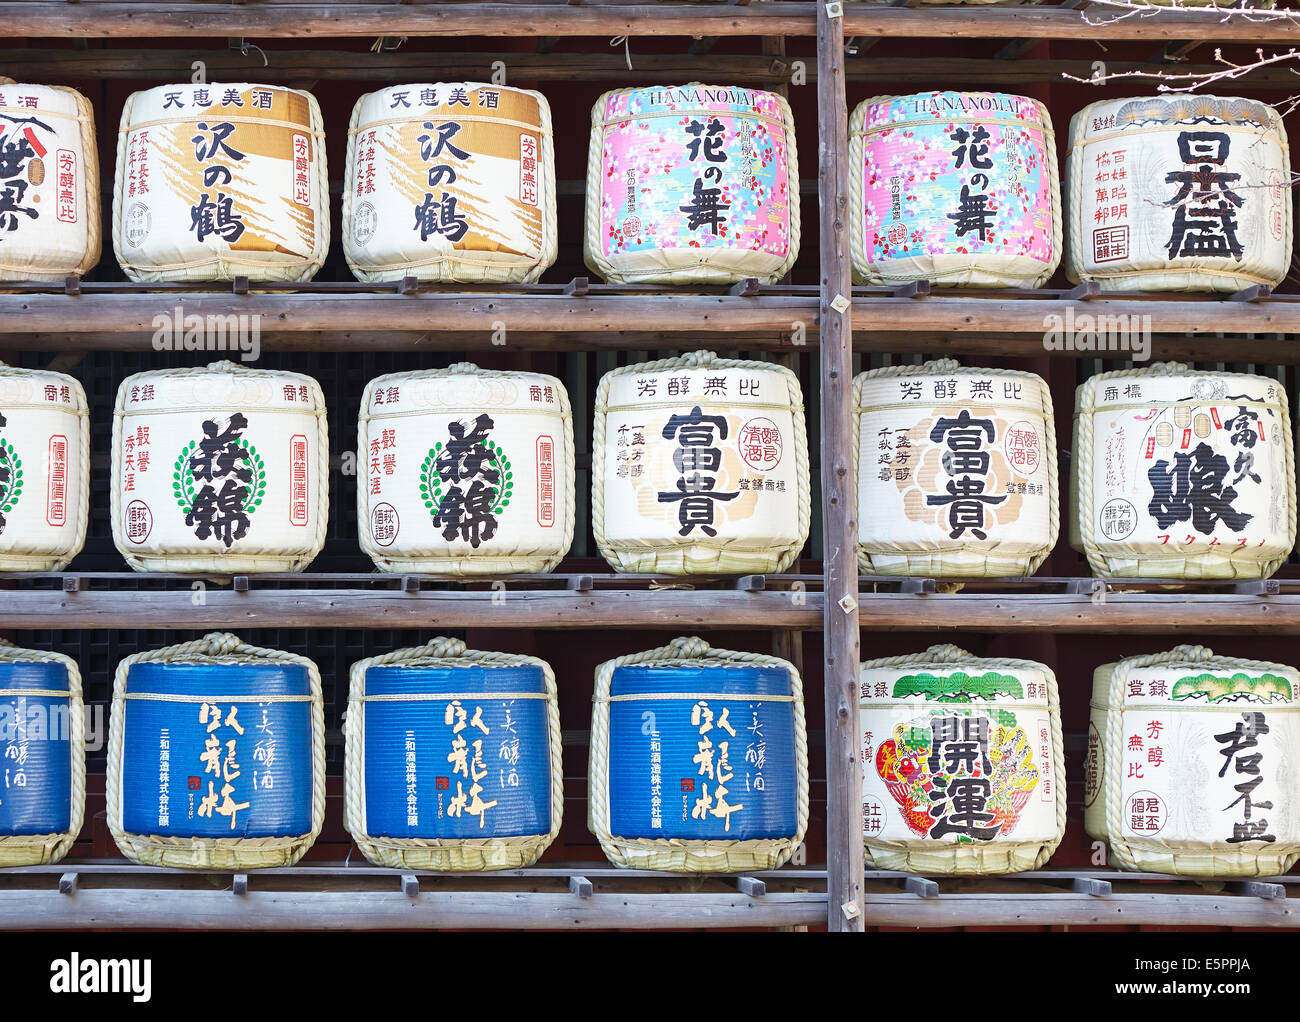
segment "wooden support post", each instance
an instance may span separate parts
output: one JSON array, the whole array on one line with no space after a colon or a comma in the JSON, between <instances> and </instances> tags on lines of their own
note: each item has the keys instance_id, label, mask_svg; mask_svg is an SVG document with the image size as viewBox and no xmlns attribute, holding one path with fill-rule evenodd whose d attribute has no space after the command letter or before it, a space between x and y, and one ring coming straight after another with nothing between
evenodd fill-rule
<instances>
[{"instance_id":1,"label":"wooden support post","mask_svg":"<svg viewBox=\"0 0 1300 1022\"><path fill-rule=\"evenodd\" d=\"M817 3L818 59L820 257L821 473L823 496L824 574L824 674L827 771L827 808L828 930L862 932L863 927L864 848L859 821L861 780L857 676L860 654L856 550L856 468L850 456L852 367L848 136L843 16L832 17L827 4Z\"/></svg>"}]
</instances>

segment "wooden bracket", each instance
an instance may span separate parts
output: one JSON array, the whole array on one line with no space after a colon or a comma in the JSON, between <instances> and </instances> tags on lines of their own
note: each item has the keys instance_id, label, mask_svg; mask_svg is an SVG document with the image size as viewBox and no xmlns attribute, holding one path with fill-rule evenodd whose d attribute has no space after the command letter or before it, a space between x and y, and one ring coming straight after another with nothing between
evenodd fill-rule
<instances>
[{"instance_id":1,"label":"wooden bracket","mask_svg":"<svg viewBox=\"0 0 1300 1022\"><path fill-rule=\"evenodd\" d=\"M232 877L232 893L237 896L245 896L248 892L248 877L246 873L235 873Z\"/></svg>"},{"instance_id":2,"label":"wooden bracket","mask_svg":"<svg viewBox=\"0 0 1300 1022\"><path fill-rule=\"evenodd\" d=\"M588 296L589 290L589 278L585 277L575 277L563 288L563 294L567 296L578 297L584 297Z\"/></svg>"},{"instance_id":3,"label":"wooden bracket","mask_svg":"<svg viewBox=\"0 0 1300 1022\"><path fill-rule=\"evenodd\" d=\"M594 578L590 575L580 574L582 575L571 576L566 579L566 589L582 592L591 592L594 588Z\"/></svg>"},{"instance_id":4,"label":"wooden bracket","mask_svg":"<svg viewBox=\"0 0 1300 1022\"><path fill-rule=\"evenodd\" d=\"M419 287L419 281L416 276L408 274L403 276L397 285L397 293L401 295L414 295L418 293Z\"/></svg>"},{"instance_id":5,"label":"wooden bracket","mask_svg":"<svg viewBox=\"0 0 1300 1022\"><path fill-rule=\"evenodd\" d=\"M920 578L918 579L904 579L898 584L900 593L914 594L937 593L936 582L933 578Z\"/></svg>"},{"instance_id":6,"label":"wooden bracket","mask_svg":"<svg viewBox=\"0 0 1300 1022\"><path fill-rule=\"evenodd\" d=\"M1072 880L1071 886L1074 891L1096 897L1106 898L1112 896L1112 884L1108 881L1090 877L1075 876Z\"/></svg>"},{"instance_id":7,"label":"wooden bracket","mask_svg":"<svg viewBox=\"0 0 1300 1022\"><path fill-rule=\"evenodd\" d=\"M592 882L586 876L574 875L568 878L568 883L570 892L580 898L590 898L593 894L594 890Z\"/></svg>"},{"instance_id":8,"label":"wooden bracket","mask_svg":"<svg viewBox=\"0 0 1300 1022\"><path fill-rule=\"evenodd\" d=\"M1268 299L1272 292L1270 286L1265 284L1251 286L1233 293L1226 297L1227 301L1256 303Z\"/></svg>"},{"instance_id":9,"label":"wooden bracket","mask_svg":"<svg viewBox=\"0 0 1300 1022\"><path fill-rule=\"evenodd\" d=\"M64 575L62 581L62 592L73 593L78 592L80 588L80 579L76 576Z\"/></svg>"},{"instance_id":10,"label":"wooden bracket","mask_svg":"<svg viewBox=\"0 0 1300 1022\"><path fill-rule=\"evenodd\" d=\"M1097 298L1100 294L1100 284L1096 281L1085 281L1060 295L1060 299L1064 301L1087 301Z\"/></svg>"},{"instance_id":11,"label":"wooden bracket","mask_svg":"<svg viewBox=\"0 0 1300 1022\"><path fill-rule=\"evenodd\" d=\"M82 294L81 285L81 278L77 275L67 275L64 280L65 294L72 296L78 296Z\"/></svg>"},{"instance_id":12,"label":"wooden bracket","mask_svg":"<svg viewBox=\"0 0 1300 1022\"><path fill-rule=\"evenodd\" d=\"M931 282L927 279L920 279L903 284L895 285L890 288L891 297L914 299L923 298L931 295Z\"/></svg>"},{"instance_id":13,"label":"wooden bracket","mask_svg":"<svg viewBox=\"0 0 1300 1022\"><path fill-rule=\"evenodd\" d=\"M757 278L747 277L732 285L729 290L730 296L745 297L750 297L758 294L760 290L760 285Z\"/></svg>"},{"instance_id":14,"label":"wooden bracket","mask_svg":"<svg viewBox=\"0 0 1300 1022\"><path fill-rule=\"evenodd\" d=\"M61 875L58 884L59 893L65 895L72 895L76 893L78 886L79 878L79 874L75 872L69 872Z\"/></svg>"},{"instance_id":15,"label":"wooden bracket","mask_svg":"<svg viewBox=\"0 0 1300 1022\"><path fill-rule=\"evenodd\" d=\"M420 578L416 575L403 575L401 583L401 588L403 592L410 593L416 593L420 591Z\"/></svg>"},{"instance_id":16,"label":"wooden bracket","mask_svg":"<svg viewBox=\"0 0 1300 1022\"><path fill-rule=\"evenodd\" d=\"M248 592L250 588L250 580L248 576L244 575L235 575L232 580L232 587L235 592Z\"/></svg>"},{"instance_id":17,"label":"wooden bracket","mask_svg":"<svg viewBox=\"0 0 1300 1022\"><path fill-rule=\"evenodd\" d=\"M753 574L742 576L735 581L735 588L742 591L749 592L761 592L766 590L766 576L761 574Z\"/></svg>"},{"instance_id":18,"label":"wooden bracket","mask_svg":"<svg viewBox=\"0 0 1300 1022\"><path fill-rule=\"evenodd\" d=\"M930 879L918 876L907 876L904 882L905 890L921 898L930 899L939 897L938 883Z\"/></svg>"},{"instance_id":19,"label":"wooden bracket","mask_svg":"<svg viewBox=\"0 0 1300 1022\"><path fill-rule=\"evenodd\" d=\"M232 285L232 290L235 295L247 295L249 291L249 277L242 275L238 275L233 278Z\"/></svg>"},{"instance_id":20,"label":"wooden bracket","mask_svg":"<svg viewBox=\"0 0 1300 1022\"><path fill-rule=\"evenodd\" d=\"M1243 595L1252 595L1269 596L1278 595L1281 590L1280 580L1276 579L1264 579L1238 582L1234 584L1233 589L1236 594Z\"/></svg>"},{"instance_id":21,"label":"wooden bracket","mask_svg":"<svg viewBox=\"0 0 1300 1022\"><path fill-rule=\"evenodd\" d=\"M404 895L410 898L418 897L420 890L419 878L413 873L405 873L401 875L401 888Z\"/></svg>"},{"instance_id":22,"label":"wooden bracket","mask_svg":"<svg viewBox=\"0 0 1300 1022\"><path fill-rule=\"evenodd\" d=\"M766 894L766 885L763 881L753 877L747 876L735 876L734 881L739 891L749 897L754 898L761 897Z\"/></svg>"},{"instance_id":23,"label":"wooden bracket","mask_svg":"<svg viewBox=\"0 0 1300 1022\"><path fill-rule=\"evenodd\" d=\"M1225 889L1244 896L1253 897L1270 900L1286 900L1286 889L1284 884L1266 882L1255 880L1229 882L1225 885Z\"/></svg>"}]
</instances>

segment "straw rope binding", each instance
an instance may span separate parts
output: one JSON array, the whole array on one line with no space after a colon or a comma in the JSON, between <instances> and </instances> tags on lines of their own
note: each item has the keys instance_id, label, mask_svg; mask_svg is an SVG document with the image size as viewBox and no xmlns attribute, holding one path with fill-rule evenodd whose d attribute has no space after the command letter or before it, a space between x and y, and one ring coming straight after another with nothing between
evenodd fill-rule
<instances>
[{"instance_id":1,"label":"straw rope binding","mask_svg":"<svg viewBox=\"0 0 1300 1022\"><path fill-rule=\"evenodd\" d=\"M70 762L70 796L68 829L62 832L37 835L0 835L0 867L39 865L58 862L66 855L79 835L83 826L86 790L85 785L85 717L80 674L76 661L62 654L24 649L0 638L0 663L30 662L35 663L57 662L67 671Z\"/></svg>"},{"instance_id":2,"label":"straw rope binding","mask_svg":"<svg viewBox=\"0 0 1300 1022\"><path fill-rule=\"evenodd\" d=\"M116 671L110 720L106 787L108 825L116 843L126 857L140 864L194 869L239 870L294 865L319 836L325 812L325 760L323 698L319 672L313 661L295 654L253 646L230 633L212 632L200 639L129 656L120 662ZM130 668L147 663L212 665L269 663L301 666L306 670L310 687L312 744L311 749L312 792L311 829L307 834L283 837L237 838L178 837L127 832L123 825L123 772L125 717ZM254 694L239 699L249 702L259 701Z\"/></svg>"},{"instance_id":3,"label":"straw rope binding","mask_svg":"<svg viewBox=\"0 0 1300 1022\"><path fill-rule=\"evenodd\" d=\"M661 647L615 658L600 664L596 670L590 747L588 825L611 862L622 867L692 873L727 873L778 868L788 861L805 837L809 810L808 779L808 742L800 674L790 662L770 655L715 649L698 637L680 637ZM795 833L788 838L749 840L642 839L612 835L610 825L609 763L610 759L610 691L615 670L623 666L656 667L726 667L755 666L787 670L793 697L797 805Z\"/></svg>"},{"instance_id":4,"label":"straw rope binding","mask_svg":"<svg viewBox=\"0 0 1300 1022\"><path fill-rule=\"evenodd\" d=\"M557 686L552 668L546 661L528 655L468 650L462 640L438 636L423 646L409 647L359 661L351 667L349 704L344 723L345 747L345 826L367 859L381 866L459 872L523 868L534 864L559 833L563 814L563 782L562 749ZM480 665L487 667L537 666L543 674L547 709L550 785L550 831L544 834L478 839L399 838L371 835L367 828L365 773L366 755L365 732L366 673L370 668L389 666L412 668L467 668ZM446 699L450 695L418 694L401 697L412 701ZM484 698L500 698L500 694L484 692Z\"/></svg>"}]
</instances>

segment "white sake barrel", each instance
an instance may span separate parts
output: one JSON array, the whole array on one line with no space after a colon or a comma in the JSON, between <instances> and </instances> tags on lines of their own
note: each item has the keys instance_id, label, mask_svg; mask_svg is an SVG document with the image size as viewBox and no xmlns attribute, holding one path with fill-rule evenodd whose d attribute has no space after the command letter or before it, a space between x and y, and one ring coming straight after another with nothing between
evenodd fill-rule
<instances>
[{"instance_id":1,"label":"white sake barrel","mask_svg":"<svg viewBox=\"0 0 1300 1022\"><path fill-rule=\"evenodd\" d=\"M314 378L294 373L251 369L219 361L203 368L152 371L129 376L118 390L113 427L111 509L114 542L130 566L139 571L210 572L220 574L303 570L324 546L328 512L328 440L323 393Z\"/></svg>"},{"instance_id":2,"label":"white sake barrel","mask_svg":"<svg viewBox=\"0 0 1300 1022\"><path fill-rule=\"evenodd\" d=\"M606 374L599 383L595 408L592 485L592 526L601 555L618 571L674 574L780 572L793 565L808 536L811 500L806 429L800 383L791 370L767 362L720 359L712 352L700 351L682 357L626 366Z\"/></svg>"},{"instance_id":3,"label":"white sake barrel","mask_svg":"<svg viewBox=\"0 0 1300 1022\"><path fill-rule=\"evenodd\" d=\"M10 78L0 81L0 131L5 152L3 186L0 190L0 281L60 281L67 275L83 275L97 264L101 251L99 170L92 104L81 94L67 87L14 83Z\"/></svg>"},{"instance_id":4,"label":"white sake barrel","mask_svg":"<svg viewBox=\"0 0 1300 1022\"><path fill-rule=\"evenodd\" d=\"M1101 577L1264 578L1274 573L1286 559L1295 543L1296 511L1294 456L1286 388L1266 376L1197 371L1176 363L1158 363L1146 369L1103 373L1092 377L1076 391L1071 489L1071 547L1086 554L1093 573Z\"/></svg>"},{"instance_id":5,"label":"white sake barrel","mask_svg":"<svg viewBox=\"0 0 1300 1022\"><path fill-rule=\"evenodd\" d=\"M462 575L551 572L571 546L575 515L573 425L568 396L560 380L544 374L482 370L469 362L443 369L394 374L373 379L364 391L358 427L358 449L363 470L358 487L358 520L361 546L381 570Z\"/></svg>"},{"instance_id":6,"label":"white sake barrel","mask_svg":"<svg viewBox=\"0 0 1300 1022\"><path fill-rule=\"evenodd\" d=\"M1234 291L1258 284L1276 285L1285 278L1291 256L1292 218L1289 150L1282 116L1270 105L1249 99L1188 95L1099 101L1084 108L1071 119L1067 182L1069 239L1065 271L1072 280L1098 281L1112 290L1195 290Z\"/></svg>"},{"instance_id":7,"label":"white sake barrel","mask_svg":"<svg viewBox=\"0 0 1300 1022\"><path fill-rule=\"evenodd\" d=\"M793 120L788 102L779 95L744 87L691 84L679 87L655 86L605 92L593 107L586 195L585 256L586 265L611 283L719 284L752 277L769 284L787 274L797 257L800 238L799 174Z\"/></svg>"},{"instance_id":8,"label":"white sake barrel","mask_svg":"<svg viewBox=\"0 0 1300 1022\"><path fill-rule=\"evenodd\" d=\"M73 377L49 371L12 368L0 363L0 571L61 571L84 546L89 505L89 413L82 385Z\"/></svg>"},{"instance_id":9,"label":"white sake barrel","mask_svg":"<svg viewBox=\"0 0 1300 1022\"><path fill-rule=\"evenodd\" d=\"M114 250L126 276L137 281L227 280L239 275L262 281L308 281L322 265L330 244L330 205L322 118L313 95L283 86L208 83L167 85L132 94L124 106L118 140L113 219Z\"/></svg>"},{"instance_id":10,"label":"white sake barrel","mask_svg":"<svg viewBox=\"0 0 1300 1022\"><path fill-rule=\"evenodd\" d=\"M1092 837L1109 843L1112 862L1126 869L1196 876L1269 876L1288 872L1300 853L1300 822L1296 794L1300 787L1300 714L1297 692L1300 675L1294 668L1274 663L1217 656L1202 646L1180 646L1168 652L1128 658L1095 669L1085 771L1085 829Z\"/></svg>"},{"instance_id":11,"label":"white sake barrel","mask_svg":"<svg viewBox=\"0 0 1300 1022\"><path fill-rule=\"evenodd\" d=\"M1022 576L1034 573L1056 544L1059 525L1059 502L1054 417L1050 391L1044 380L1028 372L962 367L947 358L918 365L885 367L860 374L854 381L855 430L853 441L858 472L859 562L863 573L889 575L960 576Z\"/></svg>"},{"instance_id":12,"label":"white sake barrel","mask_svg":"<svg viewBox=\"0 0 1300 1022\"><path fill-rule=\"evenodd\" d=\"M349 132L343 207L344 254L354 274L363 281L397 280L409 275L434 282L535 282L556 259L558 239L555 204L554 146L549 105L539 92L473 82L399 85L362 96L354 107Z\"/></svg>"},{"instance_id":13,"label":"white sake barrel","mask_svg":"<svg viewBox=\"0 0 1300 1022\"><path fill-rule=\"evenodd\" d=\"M977 874L1023 871L1043 867L1063 838L1067 813L1063 741L1057 683L1051 668L1030 660L975 657L954 645L938 645L918 654L863 662L859 673L863 771L862 824L868 862L877 868L930 873Z\"/></svg>"},{"instance_id":14,"label":"white sake barrel","mask_svg":"<svg viewBox=\"0 0 1300 1022\"><path fill-rule=\"evenodd\" d=\"M855 281L867 284L892 284L924 279L943 286L1040 287L1050 278L1060 261L1061 207L1054 132L1046 106L1033 99L993 92L935 92L903 96L880 96L866 100L855 109L850 122L851 238Z\"/></svg>"}]
</instances>

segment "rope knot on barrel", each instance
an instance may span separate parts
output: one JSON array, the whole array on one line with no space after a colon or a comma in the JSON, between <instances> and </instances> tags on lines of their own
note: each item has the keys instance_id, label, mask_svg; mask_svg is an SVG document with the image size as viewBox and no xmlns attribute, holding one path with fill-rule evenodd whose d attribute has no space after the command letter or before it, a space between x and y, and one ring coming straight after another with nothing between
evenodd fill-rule
<instances>
[{"instance_id":1,"label":"rope knot on barrel","mask_svg":"<svg viewBox=\"0 0 1300 1022\"><path fill-rule=\"evenodd\" d=\"M680 637L669 642L669 648L676 655L684 657L692 657L696 658L706 656L710 651L710 646L706 641L698 637Z\"/></svg>"},{"instance_id":2,"label":"rope knot on barrel","mask_svg":"<svg viewBox=\"0 0 1300 1022\"><path fill-rule=\"evenodd\" d=\"M454 363L448 367L447 371L453 373L474 373L480 371L476 363L465 361L467 362L458 362Z\"/></svg>"},{"instance_id":3,"label":"rope knot on barrel","mask_svg":"<svg viewBox=\"0 0 1300 1022\"><path fill-rule=\"evenodd\" d=\"M974 659L969 652L954 644L947 643L943 644L937 644L928 648L925 655L930 659L938 662L953 663Z\"/></svg>"},{"instance_id":4,"label":"rope knot on barrel","mask_svg":"<svg viewBox=\"0 0 1300 1022\"><path fill-rule=\"evenodd\" d=\"M220 632L215 632L206 634L201 641L208 652L214 655L221 655L233 653L243 645L242 640L232 633Z\"/></svg>"},{"instance_id":5,"label":"rope knot on barrel","mask_svg":"<svg viewBox=\"0 0 1300 1022\"><path fill-rule=\"evenodd\" d=\"M701 350L688 353L682 356L680 361L684 366L694 368L701 367L717 360L717 356L715 352L706 350Z\"/></svg>"},{"instance_id":6,"label":"rope knot on barrel","mask_svg":"<svg viewBox=\"0 0 1300 1022\"><path fill-rule=\"evenodd\" d=\"M1173 649L1168 656L1172 658L1194 661L1203 661L1214 657L1213 651L1206 647L1197 645L1180 645Z\"/></svg>"},{"instance_id":7,"label":"rope knot on barrel","mask_svg":"<svg viewBox=\"0 0 1300 1022\"><path fill-rule=\"evenodd\" d=\"M431 656L452 658L463 656L466 650L466 644L460 639L439 636L426 643L426 648Z\"/></svg>"}]
</instances>

